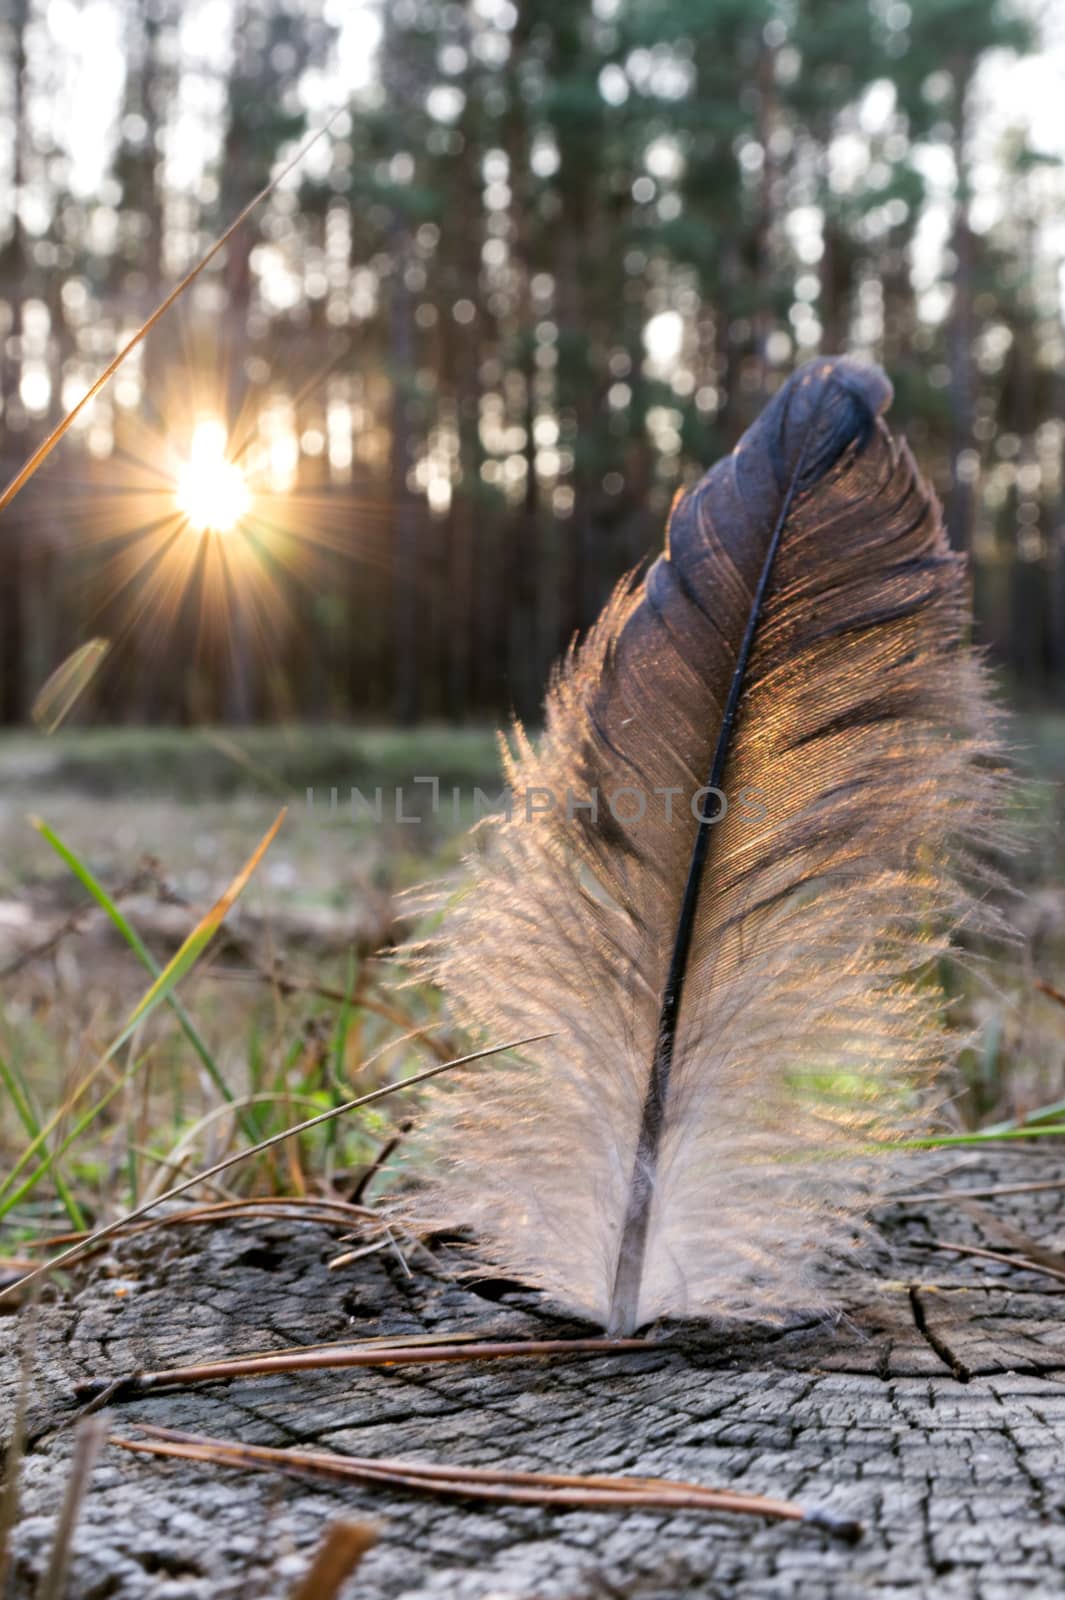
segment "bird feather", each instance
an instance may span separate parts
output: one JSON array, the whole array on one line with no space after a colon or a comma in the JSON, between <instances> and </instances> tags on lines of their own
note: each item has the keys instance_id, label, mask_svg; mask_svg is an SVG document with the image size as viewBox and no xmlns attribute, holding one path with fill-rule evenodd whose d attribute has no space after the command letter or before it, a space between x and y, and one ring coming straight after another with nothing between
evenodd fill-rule
<instances>
[{"instance_id":1,"label":"bird feather","mask_svg":"<svg viewBox=\"0 0 1065 1600\"><path fill-rule=\"evenodd\" d=\"M664 551L645 574L622 581L586 640L555 672L537 745L517 726L505 755L510 814L488 821L424 954L462 1023L496 1036L554 1033L510 1064L451 1082L426 1108L439 1213L468 1223L499 1267L544 1287L557 1302L623 1334L659 1316L770 1312L809 1294L817 1259L852 1232L870 1194L870 1154L922 1122L925 1088L952 1048L937 993L916 979L977 904L965 881L965 862L995 816L995 719L981 662L969 647L965 562L948 548L936 500L882 419L892 391L880 370L841 357L812 362L784 384L733 452L674 504Z\"/></svg>"}]
</instances>

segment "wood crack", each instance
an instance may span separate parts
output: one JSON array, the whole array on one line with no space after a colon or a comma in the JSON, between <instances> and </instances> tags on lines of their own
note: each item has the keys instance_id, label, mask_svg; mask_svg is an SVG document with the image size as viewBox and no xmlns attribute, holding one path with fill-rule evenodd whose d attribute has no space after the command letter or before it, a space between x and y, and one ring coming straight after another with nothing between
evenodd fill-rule
<instances>
[{"instance_id":1,"label":"wood crack","mask_svg":"<svg viewBox=\"0 0 1065 1600\"><path fill-rule=\"evenodd\" d=\"M919 1289L916 1285L911 1284L909 1288L909 1298L915 1327L920 1335L944 1364L958 1382L969 1383L973 1375L969 1368L942 1337L931 1326L927 1317L926 1308Z\"/></svg>"}]
</instances>

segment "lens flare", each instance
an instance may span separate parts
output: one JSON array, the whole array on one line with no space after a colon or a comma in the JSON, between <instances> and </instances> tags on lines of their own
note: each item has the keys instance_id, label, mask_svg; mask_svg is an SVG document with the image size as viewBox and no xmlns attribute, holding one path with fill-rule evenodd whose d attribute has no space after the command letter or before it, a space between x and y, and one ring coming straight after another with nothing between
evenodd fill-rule
<instances>
[{"instance_id":1,"label":"lens flare","mask_svg":"<svg viewBox=\"0 0 1065 1600\"><path fill-rule=\"evenodd\" d=\"M213 531L222 534L230 532L250 510L251 495L241 468L226 458L227 434L222 423L210 417L197 422L192 437L188 459L177 473L176 502L192 530L199 532Z\"/></svg>"},{"instance_id":2,"label":"lens flare","mask_svg":"<svg viewBox=\"0 0 1065 1600\"><path fill-rule=\"evenodd\" d=\"M391 507L387 498L360 497L358 520L353 489L356 417L351 386L331 377L322 401L313 394L317 379L303 386L296 397L259 385L237 394L231 372L215 371L217 350L190 339L188 355L156 373L150 414L136 407L105 414L110 454L106 468L93 462L91 497L78 480L69 486L70 520L92 552L101 623L114 651L113 671L131 663L166 665L174 699L196 717L220 721L253 694L280 716L290 711L287 681L289 642L308 621L307 594L332 595L346 605L354 548L384 576L390 569ZM60 726L102 658L102 638L63 666L42 691L34 711L39 727ZM386 457L370 454L364 458L379 467Z\"/></svg>"}]
</instances>

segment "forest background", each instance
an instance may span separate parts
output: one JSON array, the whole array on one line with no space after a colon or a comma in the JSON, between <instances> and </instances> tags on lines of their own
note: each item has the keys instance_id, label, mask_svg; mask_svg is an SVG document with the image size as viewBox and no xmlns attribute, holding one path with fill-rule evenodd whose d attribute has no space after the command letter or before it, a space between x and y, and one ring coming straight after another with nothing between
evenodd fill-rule
<instances>
[{"instance_id":1,"label":"forest background","mask_svg":"<svg viewBox=\"0 0 1065 1600\"><path fill-rule=\"evenodd\" d=\"M972 555L978 633L1021 703L1057 698L1065 682L1065 122L1065 19L1059 7L967 0L265 0L6 0L0 44L0 471L5 480L146 314L311 129L340 107L335 123L93 405L0 523L0 723L23 722L46 675L81 643L102 636L114 646L79 714L120 722L493 719L513 709L535 720L550 665L628 569L659 547L672 495L727 449L795 363L842 348L883 363L897 390L893 417L942 495L952 541ZM207 420L246 483L247 511L229 534L190 521L181 478Z\"/></svg>"}]
</instances>

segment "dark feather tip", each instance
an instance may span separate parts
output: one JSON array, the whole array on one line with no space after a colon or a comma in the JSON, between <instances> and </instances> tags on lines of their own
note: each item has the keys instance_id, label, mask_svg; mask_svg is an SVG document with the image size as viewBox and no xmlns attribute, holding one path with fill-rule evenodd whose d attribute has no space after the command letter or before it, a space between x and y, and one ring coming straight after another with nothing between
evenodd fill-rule
<instances>
[{"instance_id":1,"label":"dark feather tip","mask_svg":"<svg viewBox=\"0 0 1065 1600\"><path fill-rule=\"evenodd\" d=\"M806 491L823 478L849 449L864 450L872 436L879 416L889 408L893 394L891 384L879 366L859 363L848 356L816 359L799 369L778 392L751 432L766 424L771 429L771 454L781 490L801 459L801 487Z\"/></svg>"}]
</instances>

